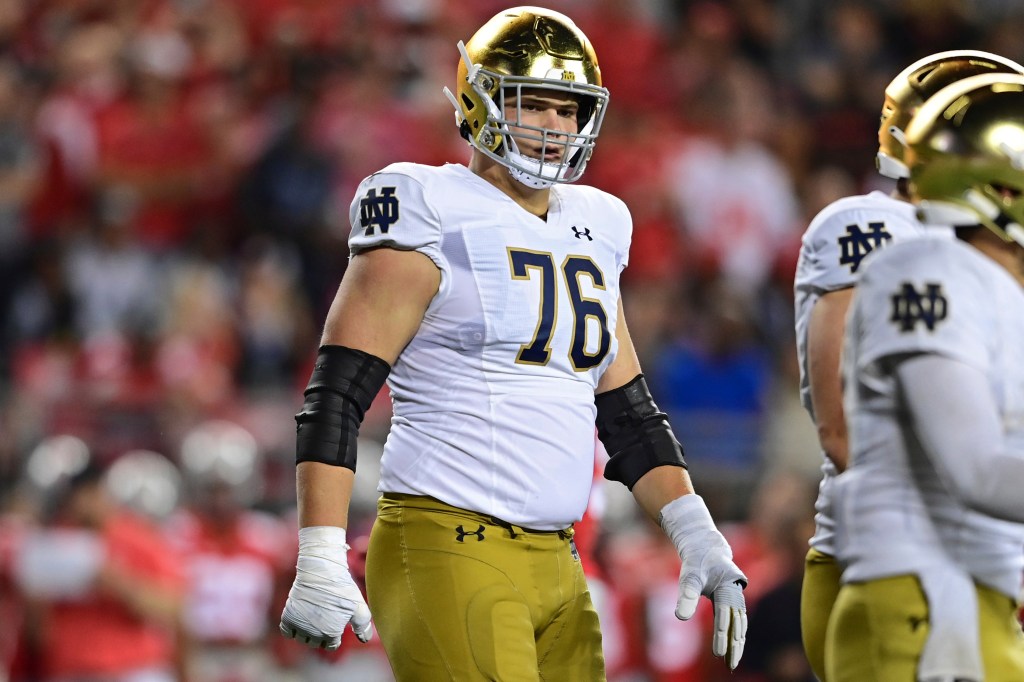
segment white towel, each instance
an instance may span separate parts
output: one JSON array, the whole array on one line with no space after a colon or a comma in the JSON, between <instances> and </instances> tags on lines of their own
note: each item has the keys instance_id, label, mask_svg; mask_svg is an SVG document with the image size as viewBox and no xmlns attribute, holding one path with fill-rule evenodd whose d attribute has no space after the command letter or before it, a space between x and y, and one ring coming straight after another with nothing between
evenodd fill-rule
<instances>
[{"instance_id":1,"label":"white towel","mask_svg":"<svg viewBox=\"0 0 1024 682\"><path fill-rule=\"evenodd\" d=\"M918 682L982 682L984 678L981 656L980 631L976 588L971 576L961 568L951 562L935 564L918 574L929 606L929 632L918 667Z\"/></svg>"}]
</instances>

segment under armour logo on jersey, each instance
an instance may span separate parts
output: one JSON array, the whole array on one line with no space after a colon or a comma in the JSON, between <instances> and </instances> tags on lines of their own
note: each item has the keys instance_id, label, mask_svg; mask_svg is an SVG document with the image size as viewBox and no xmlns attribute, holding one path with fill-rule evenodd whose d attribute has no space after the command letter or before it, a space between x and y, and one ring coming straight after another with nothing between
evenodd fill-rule
<instances>
[{"instance_id":1,"label":"under armour logo on jersey","mask_svg":"<svg viewBox=\"0 0 1024 682\"><path fill-rule=\"evenodd\" d=\"M574 234L577 239L581 239L585 237L589 241L594 241L589 228L580 228L573 226L570 228L573 230Z\"/></svg>"},{"instance_id":2,"label":"under armour logo on jersey","mask_svg":"<svg viewBox=\"0 0 1024 682\"><path fill-rule=\"evenodd\" d=\"M455 528L457 535L456 541L460 542L464 542L467 536L475 536L478 542L484 540L484 534L485 526L480 524L478 530L474 531L467 531L462 527L464 526L460 525Z\"/></svg>"},{"instance_id":3,"label":"under armour logo on jersey","mask_svg":"<svg viewBox=\"0 0 1024 682\"><path fill-rule=\"evenodd\" d=\"M941 284L929 283L924 284L924 291L919 291L910 283L904 282L899 291L891 296L892 306L892 313L890 321L898 324L901 332L910 332L914 331L918 323L923 323L929 331L934 331L938 323L946 319L948 315L948 302L942 292Z\"/></svg>"},{"instance_id":4,"label":"under armour logo on jersey","mask_svg":"<svg viewBox=\"0 0 1024 682\"><path fill-rule=\"evenodd\" d=\"M841 253L838 264L851 266L851 273L857 272L862 260L875 248L892 239L892 235L886 229L884 223L880 222L870 222L867 230L862 230L860 226L855 224L848 225L846 234L838 238Z\"/></svg>"},{"instance_id":5,"label":"under armour logo on jersey","mask_svg":"<svg viewBox=\"0 0 1024 682\"><path fill-rule=\"evenodd\" d=\"M373 188L369 189L365 197L360 200L360 226L364 228L364 234L368 236L374 234L374 227L379 228L382 234L388 233L390 227L399 220L399 200L394 194L396 187L382 187L380 196L377 195L377 190Z\"/></svg>"}]
</instances>

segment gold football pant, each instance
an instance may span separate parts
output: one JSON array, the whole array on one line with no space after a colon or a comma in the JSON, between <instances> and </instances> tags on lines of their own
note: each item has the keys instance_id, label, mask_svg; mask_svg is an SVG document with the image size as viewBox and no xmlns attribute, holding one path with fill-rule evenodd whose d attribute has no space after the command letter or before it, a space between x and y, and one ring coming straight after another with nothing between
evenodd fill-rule
<instances>
[{"instance_id":1,"label":"gold football pant","mask_svg":"<svg viewBox=\"0 0 1024 682\"><path fill-rule=\"evenodd\" d=\"M815 675L823 682L831 680L826 675L824 659L826 628L840 587L841 569L834 557L811 548L806 555L801 595L800 614L802 639L805 653Z\"/></svg>"},{"instance_id":2,"label":"gold football pant","mask_svg":"<svg viewBox=\"0 0 1024 682\"><path fill-rule=\"evenodd\" d=\"M909 575L843 585L837 598L826 639L826 671L828 682L915 682L917 666L929 631L927 599L918 579ZM1024 678L1024 636L1017 620L1013 601L1003 594L982 586L976 586L978 602L982 661L985 682L1021 682Z\"/></svg>"},{"instance_id":3,"label":"gold football pant","mask_svg":"<svg viewBox=\"0 0 1024 682\"><path fill-rule=\"evenodd\" d=\"M423 682L497 680L504 682L589 682L605 680L599 623L572 538L572 530L549 532L529 531L477 513L455 508L429 497L386 494L378 502L378 516L370 536L366 569L367 597L378 632L398 682Z\"/></svg>"}]
</instances>

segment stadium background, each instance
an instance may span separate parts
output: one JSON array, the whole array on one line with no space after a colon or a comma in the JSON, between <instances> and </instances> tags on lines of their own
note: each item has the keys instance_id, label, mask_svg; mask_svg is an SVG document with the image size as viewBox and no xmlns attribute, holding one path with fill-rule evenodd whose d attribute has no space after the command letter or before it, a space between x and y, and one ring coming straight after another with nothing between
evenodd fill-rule
<instances>
[{"instance_id":1,"label":"stadium background","mask_svg":"<svg viewBox=\"0 0 1024 682\"><path fill-rule=\"evenodd\" d=\"M0 557L34 507L26 502L26 461L49 436L71 434L88 444L93 460L107 465L143 448L181 465L185 437L211 418L239 424L253 436L258 470L247 482L248 504L291 534L293 420L325 313L345 266L348 204L359 179L393 161L458 162L469 158L441 89L455 78L456 44L507 3L483 0L0 0L0 515ZM632 333L657 401L671 414L699 487L736 547L738 563L751 575L749 651L736 675L705 659L707 620L691 625L672 622L674 555L617 488L598 487L593 504L601 525L590 547L591 568L613 608L606 622L611 680L808 680L796 633L796 595L819 462L814 433L798 402L792 327L792 277L801 231L820 207L843 195L890 187L874 173L875 134L884 86L914 58L943 49L979 47L1024 62L1024 7L1010 0L714 0L552 0L547 6L570 14L595 44L612 100L586 182L622 196L635 216L633 250L623 284ZM255 645L274 654L276 679L385 679L377 648L325 657L288 648L272 635L278 602L266 614L269 636ZM382 394L367 419L356 526L365 529L372 519L374 446L387 436L388 404ZM19 620L0 617L0 663L11 668ZM18 587L4 579L0 611L19 613ZM196 503L196 489L185 483L180 506ZM276 561L287 568L294 548L286 543Z\"/></svg>"}]
</instances>

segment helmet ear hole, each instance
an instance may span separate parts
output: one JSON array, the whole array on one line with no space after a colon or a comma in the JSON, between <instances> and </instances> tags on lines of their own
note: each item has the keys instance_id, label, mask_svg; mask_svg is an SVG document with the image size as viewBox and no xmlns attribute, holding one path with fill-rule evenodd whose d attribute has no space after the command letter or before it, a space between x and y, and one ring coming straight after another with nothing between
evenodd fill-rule
<instances>
[{"instance_id":1,"label":"helmet ear hole","mask_svg":"<svg viewBox=\"0 0 1024 682\"><path fill-rule=\"evenodd\" d=\"M577 121L579 129L582 129L593 117L597 108L597 103L594 97L584 95L577 97L578 102Z\"/></svg>"}]
</instances>

